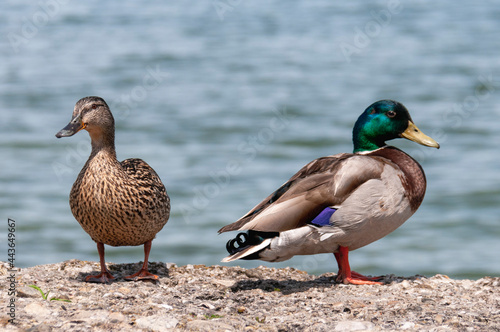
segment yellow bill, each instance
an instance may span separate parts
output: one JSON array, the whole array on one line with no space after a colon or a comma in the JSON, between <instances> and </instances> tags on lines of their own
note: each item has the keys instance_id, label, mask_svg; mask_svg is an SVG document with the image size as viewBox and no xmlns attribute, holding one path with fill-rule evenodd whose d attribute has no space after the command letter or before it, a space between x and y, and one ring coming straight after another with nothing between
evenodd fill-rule
<instances>
[{"instance_id":1,"label":"yellow bill","mask_svg":"<svg viewBox=\"0 0 500 332\"><path fill-rule=\"evenodd\" d=\"M428 147L440 148L440 146L435 140L421 132L418 128L413 122L409 121L407 129L401 134L402 137Z\"/></svg>"}]
</instances>

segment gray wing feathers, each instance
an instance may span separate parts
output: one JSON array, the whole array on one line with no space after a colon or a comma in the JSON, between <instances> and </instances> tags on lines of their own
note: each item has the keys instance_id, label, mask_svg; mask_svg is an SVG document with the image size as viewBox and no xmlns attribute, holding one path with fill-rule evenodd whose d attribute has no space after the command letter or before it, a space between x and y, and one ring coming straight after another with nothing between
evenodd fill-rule
<instances>
[{"instance_id":1,"label":"gray wing feathers","mask_svg":"<svg viewBox=\"0 0 500 332\"><path fill-rule=\"evenodd\" d=\"M301 227L318 215L323 209L329 206L339 206L360 186L371 179L379 179L386 164L381 158L375 158L361 155L349 154L341 154L339 155L317 159L307 165L296 174L286 183L238 221L221 229L220 232L235 230L253 230L273 232L280 232Z\"/></svg>"},{"instance_id":2,"label":"gray wing feathers","mask_svg":"<svg viewBox=\"0 0 500 332\"><path fill-rule=\"evenodd\" d=\"M349 247L352 250L359 248L372 242L392 232L408 219L413 213L405 196L403 187L398 179L402 172L395 168L386 165L383 172L379 178L371 179L365 182L346 199L338 210L332 215L331 222L337 229L341 229L344 234L349 234L345 238L339 237L336 241L343 246ZM328 233L328 227L322 230Z\"/></svg>"}]
</instances>

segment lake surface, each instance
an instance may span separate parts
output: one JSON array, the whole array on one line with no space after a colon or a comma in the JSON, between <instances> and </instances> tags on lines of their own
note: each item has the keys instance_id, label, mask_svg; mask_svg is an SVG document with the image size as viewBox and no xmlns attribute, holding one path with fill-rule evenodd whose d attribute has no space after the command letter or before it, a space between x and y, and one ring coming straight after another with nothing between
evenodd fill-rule
<instances>
[{"instance_id":1,"label":"lake surface","mask_svg":"<svg viewBox=\"0 0 500 332\"><path fill-rule=\"evenodd\" d=\"M7 218L16 220L16 266L25 267L74 259L98 261L96 246L72 216L67 199L71 186L90 153L90 139L84 131L70 138L58 139L53 135L69 122L75 102L88 94L102 96L112 108L116 122L118 159L137 157L146 160L160 175L172 200L171 219L153 243L150 260L189 264L217 265L226 254L225 243L233 234L216 235L219 228L236 220L283 183L306 163L320 156L352 151L351 132L355 120L366 107L378 99L395 99L406 105L418 127L441 143L440 151L401 140L391 142L416 158L426 171L428 185L425 200L415 215L391 235L350 254L352 269L365 274L430 275L441 273L457 278L475 278L500 275L500 152L500 55L500 8L495 1L465 2L459 5L450 0L436 2L432 6L416 1L335 2L323 0L301 1L235 1L177 2L91 1L81 2L49 0L39 2L5 1L0 4L0 214L4 226L0 227L2 244L7 237ZM315 274L338 271L332 254L297 257L279 264L242 260L231 264L243 266L292 266ZM143 259L142 247L105 248L107 262L137 262ZM5 247L0 260L8 260Z\"/></svg>"}]
</instances>

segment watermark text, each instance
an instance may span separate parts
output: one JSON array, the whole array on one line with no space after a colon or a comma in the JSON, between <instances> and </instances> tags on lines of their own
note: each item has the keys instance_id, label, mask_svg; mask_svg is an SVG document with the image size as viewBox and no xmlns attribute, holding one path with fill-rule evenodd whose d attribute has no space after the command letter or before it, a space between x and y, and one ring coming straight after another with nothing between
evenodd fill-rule
<instances>
[{"instance_id":1,"label":"watermark text","mask_svg":"<svg viewBox=\"0 0 500 332\"><path fill-rule=\"evenodd\" d=\"M7 288L9 299L9 301L6 307L10 323L15 323L16 313L16 276L15 263L16 249L15 251L16 244L15 239L16 241L16 224L15 220L8 218L7 224L8 228L7 239L8 248L7 253L7 260L9 267L7 274Z\"/></svg>"}]
</instances>

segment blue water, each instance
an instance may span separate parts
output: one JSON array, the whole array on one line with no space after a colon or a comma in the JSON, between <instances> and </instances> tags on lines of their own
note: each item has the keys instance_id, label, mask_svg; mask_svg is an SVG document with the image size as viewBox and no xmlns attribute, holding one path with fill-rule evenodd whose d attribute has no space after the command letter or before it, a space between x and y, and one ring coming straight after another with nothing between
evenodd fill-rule
<instances>
[{"instance_id":1,"label":"blue water","mask_svg":"<svg viewBox=\"0 0 500 332\"><path fill-rule=\"evenodd\" d=\"M220 227L236 220L278 187L308 161L321 156L352 151L351 129L359 114L373 101L389 98L404 102L420 129L440 142L442 149L435 150L401 140L391 142L417 158L428 176L427 196L417 213L403 226L385 238L350 254L352 268L361 273L409 275L442 273L458 279L500 275L500 154L498 150L500 115L500 8L495 1L457 3L447 0L430 5L416 1L335 2L323 0L301 1L247 1L165 2L43 0L39 2L5 1L0 4L0 212L4 225L0 229L2 244L7 237L7 218L16 220L16 265L24 267L73 259L98 261L95 244L73 218L67 201L70 188L90 152L87 132L59 140L53 136L69 121L76 100L92 94L105 98L115 115L118 159L138 157L147 161L160 175L172 200L172 214L169 222L154 242L150 260L190 264L218 264L226 254L225 243L233 234L215 234ZM333 255L301 256L280 264L240 261L231 264L243 266L291 266L317 274L337 270ZM137 262L143 259L142 247L105 248L109 262ZM7 260L7 251L5 247L2 260Z\"/></svg>"}]
</instances>

